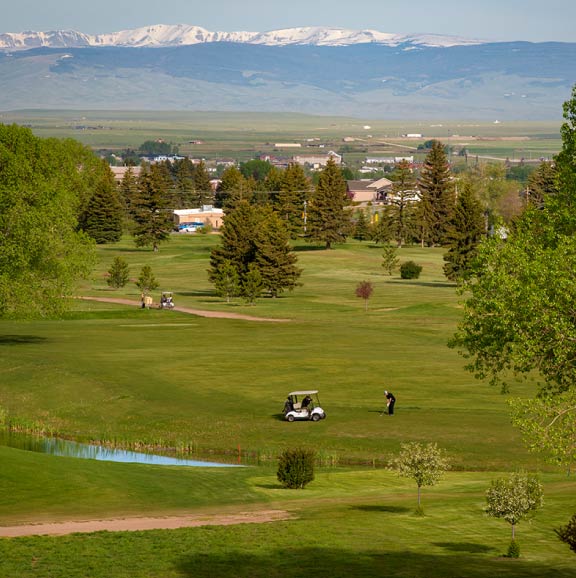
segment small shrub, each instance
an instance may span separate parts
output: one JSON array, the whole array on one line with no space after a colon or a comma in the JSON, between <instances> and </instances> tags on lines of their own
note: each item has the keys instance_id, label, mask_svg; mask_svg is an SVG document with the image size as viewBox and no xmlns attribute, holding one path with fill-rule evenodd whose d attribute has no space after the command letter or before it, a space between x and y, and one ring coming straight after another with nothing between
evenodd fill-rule
<instances>
[{"instance_id":1,"label":"small shrub","mask_svg":"<svg viewBox=\"0 0 576 578\"><path fill-rule=\"evenodd\" d=\"M278 481L286 488L293 489L304 488L305 485L314 480L314 462L315 454L313 451L300 448L289 450L283 451L279 458L277 477Z\"/></svg>"},{"instance_id":2,"label":"small shrub","mask_svg":"<svg viewBox=\"0 0 576 578\"><path fill-rule=\"evenodd\" d=\"M418 505L414 512L414 515L418 517L424 517L425 515L424 508L420 505Z\"/></svg>"},{"instance_id":3,"label":"small shrub","mask_svg":"<svg viewBox=\"0 0 576 578\"><path fill-rule=\"evenodd\" d=\"M422 266L418 265L413 261L407 261L401 264L400 270L401 278L404 279L418 279L422 270Z\"/></svg>"},{"instance_id":4,"label":"small shrub","mask_svg":"<svg viewBox=\"0 0 576 578\"><path fill-rule=\"evenodd\" d=\"M555 532L560 540L569 546L572 551L576 554L576 514L574 514L566 526L560 527L559 529L555 529Z\"/></svg>"},{"instance_id":5,"label":"small shrub","mask_svg":"<svg viewBox=\"0 0 576 578\"><path fill-rule=\"evenodd\" d=\"M202 227L198 228L198 232L204 235L206 235L212 233L213 229L213 225L209 222L205 222Z\"/></svg>"},{"instance_id":6,"label":"small shrub","mask_svg":"<svg viewBox=\"0 0 576 578\"><path fill-rule=\"evenodd\" d=\"M510 558L519 558L520 556L520 547L518 542L514 540L512 540L509 545L507 553L506 557Z\"/></svg>"}]
</instances>

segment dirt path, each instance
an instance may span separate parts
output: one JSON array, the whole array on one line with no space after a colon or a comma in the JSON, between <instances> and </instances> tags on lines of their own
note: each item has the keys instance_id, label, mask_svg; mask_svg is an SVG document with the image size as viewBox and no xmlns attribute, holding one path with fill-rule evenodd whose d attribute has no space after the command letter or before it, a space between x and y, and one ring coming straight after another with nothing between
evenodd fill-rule
<instances>
[{"instance_id":1,"label":"dirt path","mask_svg":"<svg viewBox=\"0 0 576 578\"><path fill-rule=\"evenodd\" d=\"M202 310L175 306L173 310L184 313L203 317L214 318L223 318L262 322L289 322L289 319L268 318L264 318L237 313ZM141 303L132 300L120 298L98 297L92 297L85 296L77 298L84 300L127 305L135 307L139 307Z\"/></svg>"},{"instance_id":2,"label":"dirt path","mask_svg":"<svg viewBox=\"0 0 576 578\"><path fill-rule=\"evenodd\" d=\"M211 515L135 518L95 520L86 521L34 524L0 527L0 537L16 537L38 535L64 535L74 533L88 533L100 531L136 531L160 529L173 529L189 527L259 523L287 520L293 518L291 514L282 510L262 510L226 515Z\"/></svg>"}]
</instances>

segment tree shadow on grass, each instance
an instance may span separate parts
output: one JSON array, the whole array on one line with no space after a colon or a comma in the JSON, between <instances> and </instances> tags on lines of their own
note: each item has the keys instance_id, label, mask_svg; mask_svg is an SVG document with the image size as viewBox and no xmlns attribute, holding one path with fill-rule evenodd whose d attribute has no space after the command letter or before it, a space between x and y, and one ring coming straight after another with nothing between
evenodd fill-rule
<instances>
[{"instance_id":1,"label":"tree shadow on grass","mask_svg":"<svg viewBox=\"0 0 576 578\"><path fill-rule=\"evenodd\" d=\"M400 279L392 279L387 282L392 284L413 285L413 286L424 287L450 288L454 288L458 285L456 283L448 282L434 282L416 281L412 281Z\"/></svg>"},{"instance_id":2,"label":"tree shadow on grass","mask_svg":"<svg viewBox=\"0 0 576 578\"><path fill-rule=\"evenodd\" d=\"M365 578L399 577L424 578L486 578L490 576L508 576L516 578L574 578L573 569L555 567L516 560L512 562L488 556L453 553L437 555L408 551L385 551L384 547L389 538L383 535L383 550L342 549L305 547L296 539L292 547L273 550L269 549L263 550L262 541L256 541L251 545L231 547L224 551L205 551L189 554L176 561L176 569L182 576L190 578L226 577L243 578L268 578L272 577L295 578L310 575L334 578L360 577Z\"/></svg>"},{"instance_id":3,"label":"tree shadow on grass","mask_svg":"<svg viewBox=\"0 0 576 578\"><path fill-rule=\"evenodd\" d=\"M473 554L482 554L491 552L496 553L497 549L493 547L482 544L467 542L441 542L433 544L436 546L441 547L453 552L465 552Z\"/></svg>"},{"instance_id":4,"label":"tree shadow on grass","mask_svg":"<svg viewBox=\"0 0 576 578\"><path fill-rule=\"evenodd\" d=\"M0 335L0 346L9 346L31 344L36 344L44 342L47 340L45 337L36 336L32 335Z\"/></svg>"},{"instance_id":5,"label":"tree shadow on grass","mask_svg":"<svg viewBox=\"0 0 576 578\"><path fill-rule=\"evenodd\" d=\"M296 252L304 252L323 251L327 251L327 250L324 245L298 245L293 247L293 251Z\"/></svg>"},{"instance_id":6,"label":"tree shadow on grass","mask_svg":"<svg viewBox=\"0 0 576 578\"><path fill-rule=\"evenodd\" d=\"M197 297L213 297L215 301L218 297L215 292L216 291L210 290L196 290L192 291L179 291L175 294L178 296Z\"/></svg>"},{"instance_id":7,"label":"tree shadow on grass","mask_svg":"<svg viewBox=\"0 0 576 578\"><path fill-rule=\"evenodd\" d=\"M368 512L389 513L399 514L404 513L408 513L414 511L411 509L406 507L387 505L359 505L357 506L351 506L351 509L356 510Z\"/></svg>"}]
</instances>

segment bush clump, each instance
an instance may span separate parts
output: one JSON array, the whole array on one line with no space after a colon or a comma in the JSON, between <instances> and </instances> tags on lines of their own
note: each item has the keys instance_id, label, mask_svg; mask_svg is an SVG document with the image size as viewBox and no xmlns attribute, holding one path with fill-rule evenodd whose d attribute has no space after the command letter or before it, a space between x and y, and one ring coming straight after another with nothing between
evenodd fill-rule
<instances>
[{"instance_id":1,"label":"bush clump","mask_svg":"<svg viewBox=\"0 0 576 578\"><path fill-rule=\"evenodd\" d=\"M300 448L284 450L279 457L279 461L277 474L277 478L284 488L295 489L304 488L308 483L314 480L314 464L315 454L313 451Z\"/></svg>"},{"instance_id":2,"label":"bush clump","mask_svg":"<svg viewBox=\"0 0 576 578\"><path fill-rule=\"evenodd\" d=\"M407 261L401 264L400 270L401 278L404 279L418 279L422 270L422 266L419 265L413 261Z\"/></svg>"},{"instance_id":3,"label":"bush clump","mask_svg":"<svg viewBox=\"0 0 576 578\"><path fill-rule=\"evenodd\" d=\"M518 542L514 540L512 540L509 545L506 556L509 558L513 558L515 559L520 557L520 547Z\"/></svg>"}]
</instances>

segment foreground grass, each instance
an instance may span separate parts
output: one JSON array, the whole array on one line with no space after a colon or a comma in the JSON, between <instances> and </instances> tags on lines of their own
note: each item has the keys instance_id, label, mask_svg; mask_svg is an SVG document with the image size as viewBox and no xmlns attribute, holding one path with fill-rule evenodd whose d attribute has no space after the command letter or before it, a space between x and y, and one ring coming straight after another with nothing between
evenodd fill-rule
<instances>
[{"instance_id":1,"label":"foreground grass","mask_svg":"<svg viewBox=\"0 0 576 578\"><path fill-rule=\"evenodd\" d=\"M62 505L75 501L83 514L126 515L126 509L112 496L119 491L129 505L149 495L151 505L145 514L170 514L175 505L187 510L202 501L205 513L246 511L246 504L238 505L238 499L254 502L250 509L262 504L291 511L296 519L286 522L159 531L81 534L61 537L35 537L0 540L0 576L67 578L225 576L251 577L300 576L311 571L320 576L404 576L428 578L498 576L522 577L575 576L570 551L556 539L552 529L567 520L566 512L574 508L573 485L560 476L543 475L547 503L531 523L522 523L517 530L523 557L517 561L502 558L509 540L509 527L504 521L489 519L483 514L484 492L495 473L449 473L439 485L423 492L426 517L414 516L415 488L412 483L383 470L333 470L317 472L316 480L301 492L280 488L271 469L261 468L236 469L225 473L197 469L124 466L79 460L77 467L57 458L46 458L36 464L46 472L37 481L41 485L60 470L67 475L60 492L45 496L44 501ZM10 489L13 501L28 499L17 485ZM40 507L33 493L29 509ZM84 510L87 500L94 503ZM20 459L20 469L27 466Z\"/></svg>"}]
</instances>

